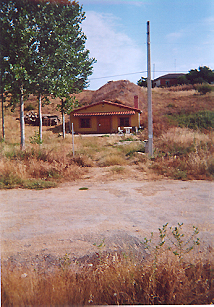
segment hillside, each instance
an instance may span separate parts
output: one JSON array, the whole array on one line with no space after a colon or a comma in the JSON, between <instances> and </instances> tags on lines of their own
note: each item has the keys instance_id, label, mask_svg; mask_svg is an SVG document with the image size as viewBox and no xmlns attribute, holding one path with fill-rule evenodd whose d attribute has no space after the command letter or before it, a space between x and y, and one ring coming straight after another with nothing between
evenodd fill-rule
<instances>
[{"instance_id":1,"label":"hillside","mask_svg":"<svg viewBox=\"0 0 214 307\"><path fill-rule=\"evenodd\" d=\"M175 117L184 114L193 114L197 112L206 110L210 111L214 111L214 91L205 95L200 95L195 89L185 90L185 88L179 87L172 87L170 88L156 88L152 89L152 101L154 129L154 134L158 136L159 135L170 127L178 125L174 120ZM134 106L134 96L137 95L139 99L139 107L142 111L141 118L141 124L145 129L147 126L147 88L142 88L127 80L121 80L119 81L110 81L97 90L95 91L85 90L78 94L76 96L80 106L90 104L104 100L120 103L130 106ZM60 104L60 99L51 99L51 104L43 106L42 110L43 114L55 114L60 116L60 112L56 110L57 104ZM25 114L31 107L37 112L37 100L35 96L31 95L25 103ZM14 116L19 117L19 107L17 106ZM68 114L65 120L69 120Z\"/></svg>"},{"instance_id":2,"label":"hillside","mask_svg":"<svg viewBox=\"0 0 214 307\"><path fill-rule=\"evenodd\" d=\"M146 90L134 84L127 80L121 80L119 81L111 81L102 86L102 87L95 91L85 90L75 96L79 103L79 106L91 104L97 102L104 100L121 103L130 106L134 106L134 97L136 94L139 98L139 107L141 110L145 110L146 98ZM60 104L60 99L51 99L51 104L43 106L42 112L45 114L49 113L54 114L61 115L56 109L57 104ZM25 103L25 107L27 110L29 105L34 106L35 112L37 109L37 100L35 96L31 95Z\"/></svg>"},{"instance_id":3,"label":"hillside","mask_svg":"<svg viewBox=\"0 0 214 307\"><path fill-rule=\"evenodd\" d=\"M120 80L118 81L110 81L97 90L95 91L84 91L76 96L79 101L80 105L90 104L104 100L115 102L117 102L130 106L134 106L134 97L136 94L139 98L139 108L143 110L145 103L145 92L142 88L127 80Z\"/></svg>"}]
</instances>

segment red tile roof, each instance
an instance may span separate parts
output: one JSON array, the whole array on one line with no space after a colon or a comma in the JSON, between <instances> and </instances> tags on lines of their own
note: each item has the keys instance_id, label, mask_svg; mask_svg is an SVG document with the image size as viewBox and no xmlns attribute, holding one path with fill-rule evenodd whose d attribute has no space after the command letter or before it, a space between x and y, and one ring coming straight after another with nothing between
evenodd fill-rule
<instances>
[{"instance_id":1,"label":"red tile roof","mask_svg":"<svg viewBox=\"0 0 214 307\"><path fill-rule=\"evenodd\" d=\"M83 106L76 109L71 112L71 113L75 113L75 115L77 111L83 110L91 107L97 105L102 104L106 104L119 107L125 109L123 108L127 109L141 113L141 110L136 108L132 107L117 103L103 100L103 101L98 102L90 104L90 105Z\"/></svg>"},{"instance_id":2,"label":"red tile roof","mask_svg":"<svg viewBox=\"0 0 214 307\"><path fill-rule=\"evenodd\" d=\"M117 115L134 115L135 113L134 109L133 111L123 111L107 112L102 112L86 113L74 113L73 116L78 116L76 117L85 116L102 116Z\"/></svg>"}]
</instances>

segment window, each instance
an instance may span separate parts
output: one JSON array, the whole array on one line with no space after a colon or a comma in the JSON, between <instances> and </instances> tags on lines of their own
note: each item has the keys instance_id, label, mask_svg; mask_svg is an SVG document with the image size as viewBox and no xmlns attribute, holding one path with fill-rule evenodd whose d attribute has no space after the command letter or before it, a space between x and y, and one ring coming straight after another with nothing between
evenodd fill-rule
<instances>
[{"instance_id":1,"label":"window","mask_svg":"<svg viewBox=\"0 0 214 307\"><path fill-rule=\"evenodd\" d=\"M90 128L91 126L91 118L80 118L80 127L83 128Z\"/></svg>"},{"instance_id":2,"label":"window","mask_svg":"<svg viewBox=\"0 0 214 307\"><path fill-rule=\"evenodd\" d=\"M129 126L129 117L121 117L120 120L120 125L121 127L125 127Z\"/></svg>"}]
</instances>

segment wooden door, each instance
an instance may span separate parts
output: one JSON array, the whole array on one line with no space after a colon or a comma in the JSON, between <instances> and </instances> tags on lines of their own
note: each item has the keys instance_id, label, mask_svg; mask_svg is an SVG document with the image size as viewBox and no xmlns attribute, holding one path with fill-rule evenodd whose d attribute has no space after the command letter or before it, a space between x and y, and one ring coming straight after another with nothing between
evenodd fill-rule
<instances>
[{"instance_id":1,"label":"wooden door","mask_svg":"<svg viewBox=\"0 0 214 307\"><path fill-rule=\"evenodd\" d=\"M107 116L101 116L103 117L99 117L98 120L98 133L111 133L111 117Z\"/></svg>"}]
</instances>

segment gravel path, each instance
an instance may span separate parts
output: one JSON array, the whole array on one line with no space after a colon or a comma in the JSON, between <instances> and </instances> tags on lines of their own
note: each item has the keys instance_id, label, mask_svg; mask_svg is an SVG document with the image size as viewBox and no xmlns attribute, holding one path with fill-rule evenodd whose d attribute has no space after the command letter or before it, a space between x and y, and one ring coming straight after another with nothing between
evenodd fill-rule
<instances>
[{"instance_id":1,"label":"gravel path","mask_svg":"<svg viewBox=\"0 0 214 307\"><path fill-rule=\"evenodd\" d=\"M25 259L29 257L38 257L43 254L55 257L59 257L67 253L75 257L81 257L98 250L94 243L99 244L105 238L105 250L127 250L132 249L139 253L143 247L138 243L152 231L157 232L159 227L168 222L170 226L183 222L185 231L191 230L193 225L199 228L201 241L208 245L213 245L214 231L214 182L202 181L179 181L167 180L153 181L121 180L102 182L92 182L84 180L66 185L62 187L41 191L17 189L0 191L1 209L1 252L3 261L9 257L17 257ZM87 190L78 190L83 187L87 187Z\"/></svg>"}]
</instances>

